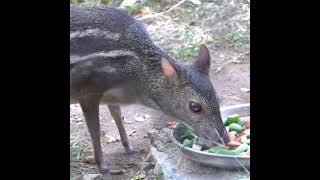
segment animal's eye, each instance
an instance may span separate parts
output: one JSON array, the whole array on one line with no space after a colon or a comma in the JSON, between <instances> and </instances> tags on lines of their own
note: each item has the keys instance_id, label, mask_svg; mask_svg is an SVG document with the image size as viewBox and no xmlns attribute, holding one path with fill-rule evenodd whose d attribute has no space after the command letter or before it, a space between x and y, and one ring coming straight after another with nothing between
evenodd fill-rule
<instances>
[{"instance_id":1,"label":"animal's eye","mask_svg":"<svg viewBox=\"0 0 320 180\"><path fill-rule=\"evenodd\" d=\"M191 101L189 104L189 108L194 112L197 113L201 111L201 107L200 104L199 104L195 102Z\"/></svg>"}]
</instances>

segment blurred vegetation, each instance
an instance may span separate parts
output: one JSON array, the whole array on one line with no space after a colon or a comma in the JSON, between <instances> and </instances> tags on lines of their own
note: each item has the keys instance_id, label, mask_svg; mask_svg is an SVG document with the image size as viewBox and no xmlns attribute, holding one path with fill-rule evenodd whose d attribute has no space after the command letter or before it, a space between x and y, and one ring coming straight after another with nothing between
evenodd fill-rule
<instances>
[{"instance_id":1,"label":"blurred vegetation","mask_svg":"<svg viewBox=\"0 0 320 180\"><path fill-rule=\"evenodd\" d=\"M239 57L250 53L250 21L249 0L186 0L182 1L174 0L90 0L70 0L70 4L106 5L124 9L131 15L147 24L149 33L157 45L158 45L179 61L185 61L197 54L201 44L205 44L214 49L226 50L230 55L229 59L235 59L231 56ZM166 11L178 4L180 4L169 12ZM154 17L148 18L151 15L155 15Z\"/></svg>"}]
</instances>

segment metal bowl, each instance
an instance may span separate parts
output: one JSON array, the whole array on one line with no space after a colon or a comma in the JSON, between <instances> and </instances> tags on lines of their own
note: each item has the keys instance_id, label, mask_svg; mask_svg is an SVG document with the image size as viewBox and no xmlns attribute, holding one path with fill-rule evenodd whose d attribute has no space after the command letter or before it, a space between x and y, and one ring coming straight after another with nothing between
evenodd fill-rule
<instances>
[{"instance_id":1,"label":"metal bowl","mask_svg":"<svg viewBox=\"0 0 320 180\"><path fill-rule=\"evenodd\" d=\"M234 156L218 154L204 152L202 151L196 151L192 149L187 147L183 147L183 144L182 144L177 132L184 126L180 124L178 124L171 132L171 138L173 143L178 146L184 155L188 158L198 163L213 167L232 169L244 167L250 169L250 157L240 156ZM239 104L241 105L229 106L221 108L221 114L223 119L232 114L236 113L240 115L241 116L250 116L250 104Z\"/></svg>"}]
</instances>

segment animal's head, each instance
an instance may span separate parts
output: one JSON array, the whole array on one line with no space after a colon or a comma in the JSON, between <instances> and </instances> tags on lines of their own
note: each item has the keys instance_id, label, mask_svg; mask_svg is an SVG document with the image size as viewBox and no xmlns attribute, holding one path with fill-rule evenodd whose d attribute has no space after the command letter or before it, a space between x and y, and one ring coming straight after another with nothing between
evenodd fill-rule
<instances>
[{"instance_id":1,"label":"animal's head","mask_svg":"<svg viewBox=\"0 0 320 180\"><path fill-rule=\"evenodd\" d=\"M161 64L162 70L171 85L169 86L167 96L163 98L167 101L162 103L162 109L167 113L176 118L181 123L189 127L199 136L212 141L218 141L222 138L225 143L229 142L229 138L221 117L220 111L219 100L212 84L209 78L210 56L209 52L206 46L202 44L199 54L193 64L180 66L164 58L161 59Z\"/></svg>"}]
</instances>

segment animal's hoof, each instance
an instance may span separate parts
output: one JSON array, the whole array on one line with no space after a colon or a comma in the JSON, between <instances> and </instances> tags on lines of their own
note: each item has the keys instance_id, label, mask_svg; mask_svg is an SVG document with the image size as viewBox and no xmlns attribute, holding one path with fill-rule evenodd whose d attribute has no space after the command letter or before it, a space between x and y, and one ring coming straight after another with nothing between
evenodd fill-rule
<instances>
[{"instance_id":1,"label":"animal's hoof","mask_svg":"<svg viewBox=\"0 0 320 180\"><path fill-rule=\"evenodd\" d=\"M107 174L110 170L106 164L102 163L103 164L100 164L99 168L99 172L104 175L105 174Z\"/></svg>"},{"instance_id":2,"label":"animal's hoof","mask_svg":"<svg viewBox=\"0 0 320 180\"><path fill-rule=\"evenodd\" d=\"M133 149L131 146L127 146L129 147L125 147L126 152L128 155L132 155L138 152L134 150Z\"/></svg>"}]
</instances>

